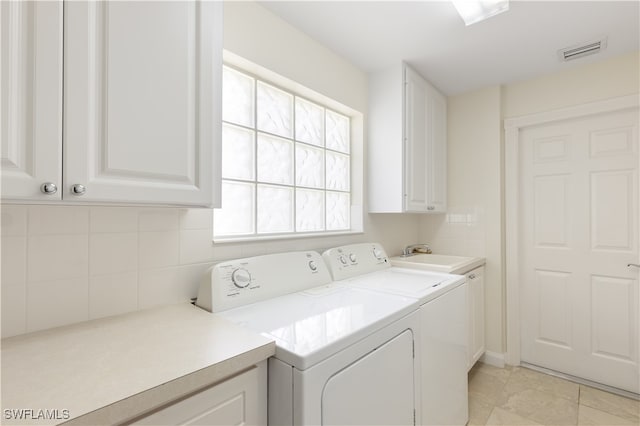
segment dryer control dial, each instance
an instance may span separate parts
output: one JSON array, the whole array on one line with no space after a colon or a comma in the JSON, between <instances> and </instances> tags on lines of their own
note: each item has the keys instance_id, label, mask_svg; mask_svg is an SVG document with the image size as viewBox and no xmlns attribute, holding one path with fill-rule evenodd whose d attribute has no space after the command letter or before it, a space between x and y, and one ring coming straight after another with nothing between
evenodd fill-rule
<instances>
[{"instance_id":1,"label":"dryer control dial","mask_svg":"<svg viewBox=\"0 0 640 426\"><path fill-rule=\"evenodd\" d=\"M352 253L349 255L349 259L352 263L356 263L357 259L356 255L354 254L356 253Z\"/></svg>"},{"instance_id":2,"label":"dryer control dial","mask_svg":"<svg viewBox=\"0 0 640 426\"><path fill-rule=\"evenodd\" d=\"M231 279L234 285L239 288L246 288L251 282L251 277L250 272L243 268L238 268L233 271L231 275Z\"/></svg>"},{"instance_id":3,"label":"dryer control dial","mask_svg":"<svg viewBox=\"0 0 640 426\"><path fill-rule=\"evenodd\" d=\"M344 265L348 264L347 263L347 259L344 255L340 255L339 257L339 261Z\"/></svg>"}]
</instances>

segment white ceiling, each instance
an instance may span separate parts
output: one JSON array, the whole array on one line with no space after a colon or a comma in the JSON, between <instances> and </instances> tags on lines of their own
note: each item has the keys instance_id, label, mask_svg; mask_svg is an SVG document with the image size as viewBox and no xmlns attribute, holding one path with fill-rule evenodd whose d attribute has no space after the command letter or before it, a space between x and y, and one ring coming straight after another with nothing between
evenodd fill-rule
<instances>
[{"instance_id":1,"label":"white ceiling","mask_svg":"<svg viewBox=\"0 0 640 426\"><path fill-rule=\"evenodd\" d=\"M405 60L449 96L486 86L509 83L603 59L640 49L640 1L511 1L509 11L466 28L450 1L267 1L260 4L368 73ZM608 36L608 48L598 54L565 63L558 61L557 50L600 37Z\"/></svg>"}]
</instances>

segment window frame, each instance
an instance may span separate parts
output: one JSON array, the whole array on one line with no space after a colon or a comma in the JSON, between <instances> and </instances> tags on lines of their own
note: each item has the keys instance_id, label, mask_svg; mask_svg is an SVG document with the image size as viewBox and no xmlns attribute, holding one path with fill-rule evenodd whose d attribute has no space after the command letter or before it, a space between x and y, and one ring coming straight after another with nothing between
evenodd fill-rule
<instances>
[{"instance_id":1,"label":"window frame","mask_svg":"<svg viewBox=\"0 0 640 426\"><path fill-rule=\"evenodd\" d=\"M254 132L254 151L253 155L254 167L253 180L223 178L224 181L251 183L254 189L254 211L252 212L254 227L252 234L234 234L219 235L215 234L215 214L218 209L214 209L213 238L214 243L275 240L357 234L363 233L363 171L364 167L363 146L364 122L362 114L357 111L301 85L235 55L225 50L223 66L253 78L254 113L253 128L241 124L223 121L223 125L229 125ZM323 149L323 172L324 186L320 189L297 185L295 173L295 153L293 159L293 173L291 185L263 182L258 179L257 166L257 155L258 137L260 133L272 137L281 138L291 142L294 153L297 145ZM293 230L284 232L258 233L258 221L257 190L259 185L272 185L290 188L292 193L292 212ZM292 97L292 121L291 138L258 129L257 114L257 103L259 82L283 91ZM323 108L323 118L325 126L323 130L323 145L319 146L296 139L295 117L296 101L297 97ZM297 231L296 208L296 193L299 188L323 191L324 211L324 230ZM350 144L348 154L343 152L326 147L326 119L327 111L348 117L349 123L349 134ZM326 204L327 194L332 192L349 194L349 212L350 228L342 230L327 230L327 208ZM327 189L326 180L326 152L349 156L349 191Z\"/></svg>"}]
</instances>

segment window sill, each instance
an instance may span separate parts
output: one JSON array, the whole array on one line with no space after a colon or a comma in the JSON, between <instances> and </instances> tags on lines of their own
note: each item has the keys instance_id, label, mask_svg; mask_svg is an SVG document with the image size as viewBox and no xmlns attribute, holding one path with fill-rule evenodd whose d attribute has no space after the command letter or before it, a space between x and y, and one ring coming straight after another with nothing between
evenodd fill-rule
<instances>
[{"instance_id":1,"label":"window sill","mask_svg":"<svg viewBox=\"0 0 640 426\"><path fill-rule=\"evenodd\" d=\"M224 244L244 242L260 242L273 241L294 240L301 239L322 238L326 237L347 236L361 235L365 232L361 230L349 230L347 231L326 232L318 233L307 233L287 234L273 235L257 236L253 235L251 236L227 237L213 238L213 244Z\"/></svg>"}]
</instances>

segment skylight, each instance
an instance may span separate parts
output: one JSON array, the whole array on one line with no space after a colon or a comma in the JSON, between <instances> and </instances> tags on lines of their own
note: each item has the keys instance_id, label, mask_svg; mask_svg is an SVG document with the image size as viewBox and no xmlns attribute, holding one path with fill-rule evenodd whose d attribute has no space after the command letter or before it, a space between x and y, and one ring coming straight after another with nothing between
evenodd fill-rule
<instances>
[{"instance_id":1,"label":"skylight","mask_svg":"<svg viewBox=\"0 0 640 426\"><path fill-rule=\"evenodd\" d=\"M509 0L451 0L460 15L464 21L466 26L476 23L501 13L509 10Z\"/></svg>"}]
</instances>

